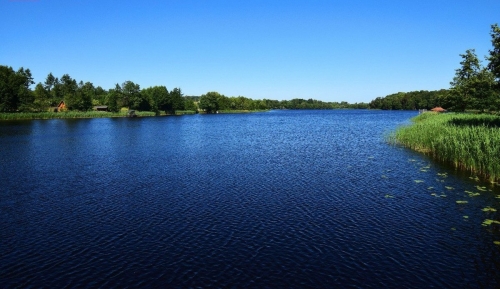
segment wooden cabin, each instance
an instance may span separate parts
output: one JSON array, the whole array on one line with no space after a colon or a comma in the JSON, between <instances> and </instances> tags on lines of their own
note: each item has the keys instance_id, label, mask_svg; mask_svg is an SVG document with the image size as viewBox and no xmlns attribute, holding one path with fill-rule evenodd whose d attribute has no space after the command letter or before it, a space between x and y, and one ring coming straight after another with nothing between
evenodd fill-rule
<instances>
[{"instance_id":1,"label":"wooden cabin","mask_svg":"<svg viewBox=\"0 0 500 289\"><path fill-rule=\"evenodd\" d=\"M64 101L62 101L55 107L53 108L55 109L52 111L57 112L65 111L67 109Z\"/></svg>"}]
</instances>

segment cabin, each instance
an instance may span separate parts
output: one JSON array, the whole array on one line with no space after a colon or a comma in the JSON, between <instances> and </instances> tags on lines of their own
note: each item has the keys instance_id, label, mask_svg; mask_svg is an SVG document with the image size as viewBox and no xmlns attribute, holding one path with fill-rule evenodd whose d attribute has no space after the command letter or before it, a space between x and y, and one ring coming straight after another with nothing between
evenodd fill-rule
<instances>
[{"instance_id":1,"label":"cabin","mask_svg":"<svg viewBox=\"0 0 500 289\"><path fill-rule=\"evenodd\" d=\"M94 106L94 110L99 111L108 111L108 106L101 105L103 106Z\"/></svg>"},{"instance_id":2,"label":"cabin","mask_svg":"<svg viewBox=\"0 0 500 289\"><path fill-rule=\"evenodd\" d=\"M56 112L58 112L65 111L67 108L64 101L62 101L55 107L53 107L53 111Z\"/></svg>"}]
</instances>

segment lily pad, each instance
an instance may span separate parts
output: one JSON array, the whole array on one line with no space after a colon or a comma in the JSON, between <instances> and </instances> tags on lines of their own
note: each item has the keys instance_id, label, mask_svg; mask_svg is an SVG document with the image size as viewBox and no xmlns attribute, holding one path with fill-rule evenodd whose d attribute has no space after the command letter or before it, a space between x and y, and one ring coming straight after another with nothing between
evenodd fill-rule
<instances>
[{"instance_id":1,"label":"lily pad","mask_svg":"<svg viewBox=\"0 0 500 289\"><path fill-rule=\"evenodd\" d=\"M477 189L481 191L487 191L486 187L482 186L484 187L482 187L478 185L479 186L476 186Z\"/></svg>"},{"instance_id":2,"label":"lily pad","mask_svg":"<svg viewBox=\"0 0 500 289\"><path fill-rule=\"evenodd\" d=\"M430 190L434 189L434 187L430 186L432 187L429 187L426 189Z\"/></svg>"},{"instance_id":3,"label":"lily pad","mask_svg":"<svg viewBox=\"0 0 500 289\"><path fill-rule=\"evenodd\" d=\"M454 188L450 186L445 186L445 188L449 190L453 190Z\"/></svg>"},{"instance_id":4,"label":"lily pad","mask_svg":"<svg viewBox=\"0 0 500 289\"><path fill-rule=\"evenodd\" d=\"M414 180L415 183L422 183L425 181L421 180Z\"/></svg>"},{"instance_id":5,"label":"lily pad","mask_svg":"<svg viewBox=\"0 0 500 289\"><path fill-rule=\"evenodd\" d=\"M394 198L394 196L387 194L386 193L385 198Z\"/></svg>"},{"instance_id":6,"label":"lily pad","mask_svg":"<svg viewBox=\"0 0 500 289\"><path fill-rule=\"evenodd\" d=\"M487 219L485 219L482 224L483 226L487 226L493 224L500 224L500 222L495 220Z\"/></svg>"},{"instance_id":7,"label":"lily pad","mask_svg":"<svg viewBox=\"0 0 500 289\"><path fill-rule=\"evenodd\" d=\"M470 217L468 216L463 216L464 219L468 219Z\"/></svg>"},{"instance_id":8,"label":"lily pad","mask_svg":"<svg viewBox=\"0 0 500 289\"><path fill-rule=\"evenodd\" d=\"M496 245L500 245L500 241L494 241L493 243Z\"/></svg>"},{"instance_id":9,"label":"lily pad","mask_svg":"<svg viewBox=\"0 0 500 289\"><path fill-rule=\"evenodd\" d=\"M498 211L494 208L490 207L486 207L481 210L484 212L495 212Z\"/></svg>"},{"instance_id":10,"label":"lily pad","mask_svg":"<svg viewBox=\"0 0 500 289\"><path fill-rule=\"evenodd\" d=\"M466 204L469 202L467 201L457 200L456 203L459 204Z\"/></svg>"}]
</instances>

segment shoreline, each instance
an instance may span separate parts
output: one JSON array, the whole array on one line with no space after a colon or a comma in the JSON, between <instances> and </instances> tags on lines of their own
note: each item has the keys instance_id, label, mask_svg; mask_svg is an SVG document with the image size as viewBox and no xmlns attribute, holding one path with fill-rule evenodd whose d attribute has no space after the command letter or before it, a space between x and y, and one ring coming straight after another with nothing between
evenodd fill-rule
<instances>
[{"instance_id":1,"label":"shoreline","mask_svg":"<svg viewBox=\"0 0 500 289\"><path fill-rule=\"evenodd\" d=\"M388 136L389 143L406 147L429 156L438 161L450 164L458 170L468 172L474 177L479 177L494 184L500 182L500 117L495 115L456 113L448 113L442 114L427 112L412 118L412 124L400 127Z\"/></svg>"}]
</instances>

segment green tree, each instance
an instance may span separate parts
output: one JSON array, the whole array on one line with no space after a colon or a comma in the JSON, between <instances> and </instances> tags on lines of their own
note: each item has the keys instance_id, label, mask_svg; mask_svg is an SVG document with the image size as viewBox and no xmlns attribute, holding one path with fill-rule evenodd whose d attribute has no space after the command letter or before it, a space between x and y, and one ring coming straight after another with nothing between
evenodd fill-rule
<instances>
[{"instance_id":1,"label":"green tree","mask_svg":"<svg viewBox=\"0 0 500 289\"><path fill-rule=\"evenodd\" d=\"M457 111L465 111L465 109L470 108L471 105L475 96L476 84L478 80L478 76L482 69L479 60L476 55L474 49L469 49L463 54L459 54L462 58L461 67L456 70L455 76L450 84L451 85L450 92L453 109Z\"/></svg>"},{"instance_id":2,"label":"green tree","mask_svg":"<svg viewBox=\"0 0 500 289\"><path fill-rule=\"evenodd\" d=\"M220 108L220 102L222 98L222 95L217 92L212 91L214 92L209 92L200 96L199 107L204 110L208 113L216 113Z\"/></svg>"},{"instance_id":3,"label":"green tree","mask_svg":"<svg viewBox=\"0 0 500 289\"><path fill-rule=\"evenodd\" d=\"M158 115L161 110L166 110L167 108L167 103L169 100L169 93L166 87L164 86L156 86L152 87L149 87L145 89L144 88L141 92L143 96L148 102L151 110L157 114Z\"/></svg>"},{"instance_id":4,"label":"green tree","mask_svg":"<svg viewBox=\"0 0 500 289\"><path fill-rule=\"evenodd\" d=\"M78 85L75 79L72 79L68 74L64 74L61 78L60 90L66 105L69 109L73 109L79 106L79 102L77 94L78 89Z\"/></svg>"},{"instance_id":5,"label":"green tree","mask_svg":"<svg viewBox=\"0 0 500 289\"><path fill-rule=\"evenodd\" d=\"M128 107L131 109L140 109L144 106L143 102L145 101L142 97L141 95L140 86L131 81L125 81L122 85L121 90L122 94L121 105L123 107Z\"/></svg>"},{"instance_id":6,"label":"green tree","mask_svg":"<svg viewBox=\"0 0 500 289\"><path fill-rule=\"evenodd\" d=\"M107 94L106 99L106 103L108 107L108 110L112 112L118 112L120 109L118 103L118 102L121 97L121 87L117 84L116 83L115 89L110 89Z\"/></svg>"},{"instance_id":7,"label":"green tree","mask_svg":"<svg viewBox=\"0 0 500 289\"><path fill-rule=\"evenodd\" d=\"M19 79L24 82L19 86L18 95L19 100L18 111L29 111L33 109L34 97L30 87L34 83L32 75L29 69L25 70L22 66L17 72Z\"/></svg>"},{"instance_id":8,"label":"green tree","mask_svg":"<svg viewBox=\"0 0 500 289\"><path fill-rule=\"evenodd\" d=\"M172 104L172 109L175 113L176 110L184 110L184 100L182 96L182 93L180 88L174 88L170 93L170 100Z\"/></svg>"},{"instance_id":9,"label":"green tree","mask_svg":"<svg viewBox=\"0 0 500 289\"><path fill-rule=\"evenodd\" d=\"M42 83L38 83L35 88L34 93L33 91L34 97L34 109L37 111L46 111L50 106L50 95L49 91L47 91L46 87Z\"/></svg>"},{"instance_id":10,"label":"green tree","mask_svg":"<svg viewBox=\"0 0 500 289\"><path fill-rule=\"evenodd\" d=\"M497 24L493 24L491 27L491 33L490 33L492 40L491 38L492 46L493 46L492 50L489 50L489 56L486 58L489 62L487 66L488 68L492 73L498 85L500 86L500 28Z\"/></svg>"},{"instance_id":11,"label":"green tree","mask_svg":"<svg viewBox=\"0 0 500 289\"><path fill-rule=\"evenodd\" d=\"M87 111L91 109L92 109L92 101L95 97L95 89L92 83L87 81L84 85L82 81L81 80L78 90L76 101L73 105L75 109L77 109L83 111Z\"/></svg>"}]
</instances>

